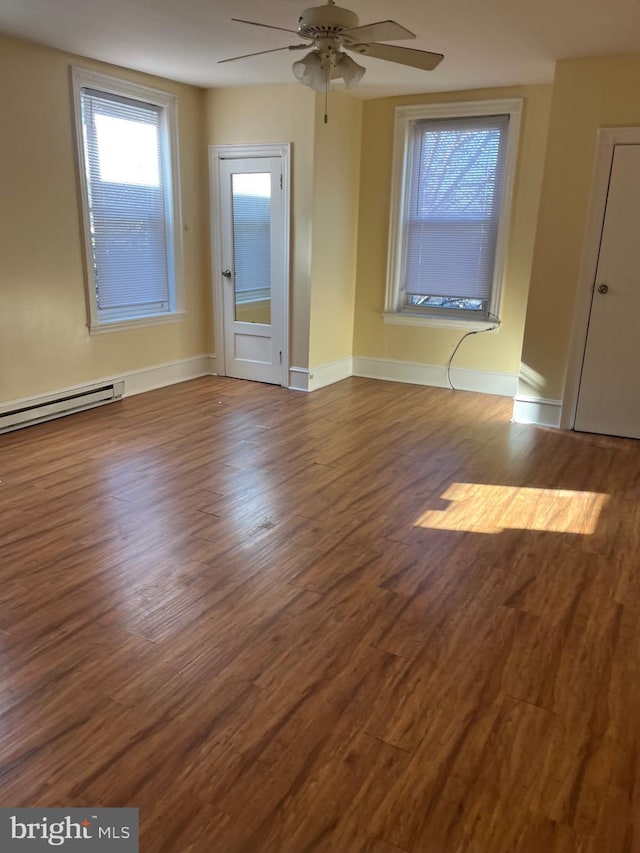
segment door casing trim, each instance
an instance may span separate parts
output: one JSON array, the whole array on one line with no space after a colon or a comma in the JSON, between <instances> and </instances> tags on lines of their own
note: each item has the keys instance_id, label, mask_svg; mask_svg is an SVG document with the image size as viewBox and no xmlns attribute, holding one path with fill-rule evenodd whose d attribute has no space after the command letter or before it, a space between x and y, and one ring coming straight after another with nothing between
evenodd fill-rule
<instances>
[{"instance_id":1,"label":"door casing trim","mask_svg":"<svg viewBox=\"0 0 640 853\"><path fill-rule=\"evenodd\" d=\"M211 145L209 149L211 258L211 282L213 298L215 343L217 358L216 366L218 375L226 375L224 348L224 323L221 269L219 260L222 256L221 233L222 200L220 190L219 165L222 160L256 158L281 158L282 170L283 214L284 222L283 226L284 288L282 325L283 333L280 385L288 388L289 370L289 343L290 259L290 178L291 144L287 143L265 144Z\"/></svg>"},{"instance_id":2,"label":"door casing trim","mask_svg":"<svg viewBox=\"0 0 640 853\"><path fill-rule=\"evenodd\" d=\"M596 150L583 246L574 309L560 425L562 429L573 429L575 425L582 366L586 344L591 308L593 287L597 270L615 145L640 145L640 127L610 128L600 128L597 133Z\"/></svg>"}]
</instances>

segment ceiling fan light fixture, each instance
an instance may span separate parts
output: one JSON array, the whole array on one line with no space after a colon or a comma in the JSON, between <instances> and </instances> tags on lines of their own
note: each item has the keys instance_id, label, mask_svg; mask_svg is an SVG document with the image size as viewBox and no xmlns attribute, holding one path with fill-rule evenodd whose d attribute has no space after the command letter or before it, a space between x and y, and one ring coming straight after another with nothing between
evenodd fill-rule
<instances>
[{"instance_id":1,"label":"ceiling fan light fixture","mask_svg":"<svg viewBox=\"0 0 640 853\"><path fill-rule=\"evenodd\" d=\"M302 59L293 63L292 68L294 75L298 81L304 85L309 87L318 92L324 91L327 83L327 71L319 54L315 51L312 51Z\"/></svg>"},{"instance_id":2,"label":"ceiling fan light fixture","mask_svg":"<svg viewBox=\"0 0 640 853\"><path fill-rule=\"evenodd\" d=\"M335 66L336 76L343 78L347 90L358 84L366 72L366 68L360 65L345 53L341 53L336 61Z\"/></svg>"}]
</instances>

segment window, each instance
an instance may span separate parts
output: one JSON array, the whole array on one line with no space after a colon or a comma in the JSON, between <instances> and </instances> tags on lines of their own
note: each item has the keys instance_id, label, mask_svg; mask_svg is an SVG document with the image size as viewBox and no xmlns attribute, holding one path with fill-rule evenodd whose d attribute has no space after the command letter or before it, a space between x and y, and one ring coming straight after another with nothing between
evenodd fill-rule
<instances>
[{"instance_id":1,"label":"window","mask_svg":"<svg viewBox=\"0 0 640 853\"><path fill-rule=\"evenodd\" d=\"M510 201L516 155L521 102L512 100L401 108L396 111L396 133L387 297L385 321L411 324L456 325L480 322L484 325L499 309Z\"/></svg>"},{"instance_id":2,"label":"window","mask_svg":"<svg viewBox=\"0 0 640 853\"><path fill-rule=\"evenodd\" d=\"M178 179L176 98L168 94L77 68L73 72L85 235L90 330L94 332L179 319L182 254Z\"/></svg>"}]
</instances>

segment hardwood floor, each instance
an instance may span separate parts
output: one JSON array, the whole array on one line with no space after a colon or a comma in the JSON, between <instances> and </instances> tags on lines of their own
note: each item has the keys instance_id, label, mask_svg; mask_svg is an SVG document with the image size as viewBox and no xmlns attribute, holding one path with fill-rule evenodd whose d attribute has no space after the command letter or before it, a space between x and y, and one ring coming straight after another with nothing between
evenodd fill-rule
<instances>
[{"instance_id":1,"label":"hardwood floor","mask_svg":"<svg viewBox=\"0 0 640 853\"><path fill-rule=\"evenodd\" d=\"M138 806L143 853L300 853L313 850L340 853L621 853L640 849L640 442L510 425L511 400L354 378L310 395L220 378L205 378L0 437L0 661L0 806Z\"/></svg>"}]
</instances>

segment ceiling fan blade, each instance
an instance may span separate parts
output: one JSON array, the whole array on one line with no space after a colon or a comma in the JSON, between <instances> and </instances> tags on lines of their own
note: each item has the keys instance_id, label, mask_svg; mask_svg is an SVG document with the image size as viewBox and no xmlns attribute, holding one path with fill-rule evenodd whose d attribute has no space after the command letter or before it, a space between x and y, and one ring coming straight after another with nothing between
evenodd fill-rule
<instances>
[{"instance_id":1,"label":"ceiling fan blade","mask_svg":"<svg viewBox=\"0 0 640 853\"><path fill-rule=\"evenodd\" d=\"M242 19L231 18L232 21L247 24L264 28L268 28L291 33L298 34L297 30L293 30L276 26L261 23Z\"/></svg>"},{"instance_id":2,"label":"ceiling fan blade","mask_svg":"<svg viewBox=\"0 0 640 853\"><path fill-rule=\"evenodd\" d=\"M441 54L398 46L373 43L366 45L358 46L357 53L392 62L429 71L434 69L445 57ZM346 50L350 49L346 44Z\"/></svg>"},{"instance_id":3,"label":"ceiling fan blade","mask_svg":"<svg viewBox=\"0 0 640 853\"><path fill-rule=\"evenodd\" d=\"M293 45L262 51L252 53L244 55L232 57L227 59L219 60L217 64L225 63L257 56L270 53L287 50L292 50L309 49L309 44L301 44L299 45Z\"/></svg>"},{"instance_id":4,"label":"ceiling fan blade","mask_svg":"<svg viewBox=\"0 0 640 853\"><path fill-rule=\"evenodd\" d=\"M360 42L373 42L399 40L416 38L415 34L395 22L391 20L386 20L353 28L345 31L343 34Z\"/></svg>"}]
</instances>

